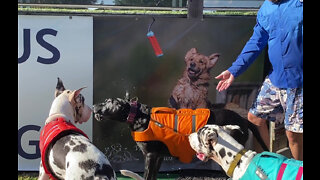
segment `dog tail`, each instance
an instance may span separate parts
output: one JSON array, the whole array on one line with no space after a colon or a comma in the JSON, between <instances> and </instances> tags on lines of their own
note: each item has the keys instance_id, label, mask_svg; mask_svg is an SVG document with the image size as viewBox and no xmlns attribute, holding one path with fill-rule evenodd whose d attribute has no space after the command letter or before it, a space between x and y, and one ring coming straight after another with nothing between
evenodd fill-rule
<instances>
[{"instance_id":1,"label":"dog tail","mask_svg":"<svg viewBox=\"0 0 320 180\"><path fill-rule=\"evenodd\" d=\"M259 144L260 144L264 151L269 151L268 147L267 146L264 142L261 136L259 130L258 132L257 126L252 123L249 121L248 122L248 127L252 132L253 134L256 138Z\"/></svg>"},{"instance_id":2,"label":"dog tail","mask_svg":"<svg viewBox=\"0 0 320 180\"><path fill-rule=\"evenodd\" d=\"M128 170L120 170L121 174L125 176L130 177L137 180L144 180L144 178L143 178L139 175L138 174Z\"/></svg>"}]
</instances>

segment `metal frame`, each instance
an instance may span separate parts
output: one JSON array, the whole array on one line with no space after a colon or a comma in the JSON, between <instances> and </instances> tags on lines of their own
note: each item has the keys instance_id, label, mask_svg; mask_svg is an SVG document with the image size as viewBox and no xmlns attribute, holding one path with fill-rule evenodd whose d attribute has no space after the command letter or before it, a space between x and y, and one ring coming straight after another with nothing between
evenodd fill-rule
<instances>
[{"instance_id":1,"label":"metal frame","mask_svg":"<svg viewBox=\"0 0 320 180\"><path fill-rule=\"evenodd\" d=\"M149 10L178 11L186 11L189 9L185 7L148 7L128 6L119 6L99 5L86 5L66 4L36 4L22 3L18 3L18 7L35 7L42 8L46 7L49 8L58 8L85 9L94 9L115 10ZM233 7L203 7L204 12L205 11L256 11L259 9L257 8L249 8L243 7L239 8Z\"/></svg>"}]
</instances>

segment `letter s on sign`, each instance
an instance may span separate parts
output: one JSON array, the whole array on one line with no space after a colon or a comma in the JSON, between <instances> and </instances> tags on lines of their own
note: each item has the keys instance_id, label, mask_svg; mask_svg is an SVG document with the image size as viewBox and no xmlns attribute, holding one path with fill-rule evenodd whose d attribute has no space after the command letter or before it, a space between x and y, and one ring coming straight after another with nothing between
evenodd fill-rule
<instances>
[{"instance_id":1,"label":"letter s on sign","mask_svg":"<svg viewBox=\"0 0 320 180\"><path fill-rule=\"evenodd\" d=\"M44 36L47 35L51 35L55 36L57 35L57 31L53 29L45 28L46 29L41 29L36 35L36 39L39 45L46 49L52 53L52 57L50 58L45 58L38 56L37 61L38 62L44 64L53 64L57 62L60 58L60 53L58 49L56 47L44 40ZM23 29L23 43L24 51L21 57L18 57L18 64L19 64L23 63L29 59L31 53L31 49L32 47L35 48L35 47L31 45L31 36L30 34L31 30L29 29Z\"/></svg>"},{"instance_id":2,"label":"letter s on sign","mask_svg":"<svg viewBox=\"0 0 320 180\"><path fill-rule=\"evenodd\" d=\"M29 144L31 146L35 146L35 153L28 153L23 150L21 140L24 133L28 131L34 130L39 132L41 128L40 126L32 125L28 125L21 127L18 131L18 154L22 157L26 159L36 159L41 157L39 146L39 140L34 141L36 140L31 141L30 139Z\"/></svg>"},{"instance_id":3,"label":"letter s on sign","mask_svg":"<svg viewBox=\"0 0 320 180\"><path fill-rule=\"evenodd\" d=\"M48 34L51 35L55 36L57 35L57 31L53 29L45 28L47 29L42 29L37 33L36 38L37 42L43 47L52 53L54 55L50 58L43 58L39 56L38 57L37 62L45 64L52 64L57 62L60 58L60 53L58 49L49 43L44 40L43 37Z\"/></svg>"}]
</instances>

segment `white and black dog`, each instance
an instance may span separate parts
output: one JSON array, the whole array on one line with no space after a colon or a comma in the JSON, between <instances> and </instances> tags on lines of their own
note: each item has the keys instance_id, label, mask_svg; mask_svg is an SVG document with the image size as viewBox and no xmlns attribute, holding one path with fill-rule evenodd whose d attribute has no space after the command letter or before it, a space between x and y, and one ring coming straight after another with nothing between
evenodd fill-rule
<instances>
[{"instance_id":1,"label":"white and black dog","mask_svg":"<svg viewBox=\"0 0 320 180\"><path fill-rule=\"evenodd\" d=\"M230 177L234 180L243 179L253 179L262 180L282 179L286 180L293 179L303 179L303 161L293 160L295 159L289 159L279 154L268 152L257 153L251 150L247 150L232 137L228 134L232 131L240 128L235 125L217 126L219 125L207 125L197 130L199 131L189 135L189 141L192 148L197 152L197 156L200 160L205 161L211 159L217 162L227 174Z\"/></svg>"},{"instance_id":2,"label":"white and black dog","mask_svg":"<svg viewBox=\"0 0 320 180\"><path fill-rule=\"evenodd\" d=\"M89 179L95 180L96 179L111 180L116 179L116 174L105 156L97 147L93 145L84 133L73 125L75 123L83 123L88 121L91 116L92 110L84 103L85 99L80 93L83 88L76 90L66 90L61 80L58 78L55 94L55 98L51 106L48 119L47 117L45 124L40 134L40 144L41 158L39 172L39 180L58 179L74 180ZM133 172L124 170L122 173L136 179L143 179Z\"/></svg>"},{"instance_id":3,"label":"white and black dog","mask_svg":"<svg viewBox=\"0 0 320 180\"><path fill-rule=\"evenodd\" d=\"M150 121L151 107L140 103L134 100L129 100L128 93L124 99L118 98L107 98L104 102L97 104L93 105L93 109L95 116L95 118L99 121L115 120L116 121L127 123L132 131L139 132L145 131L148 127ZM231 132L232 136L244 145L248 139L248 128L252 131L254 135L258 140L258 141L264 148L266 151L268 148L263 142L260 135L255 126L245 119L236 113L232 111L224 109L214 109L210 111L210 116L206 124L214 124L223 125L232 124L237 125L242 128L239 130L237 129ZM142 152L145 158L145 165L144 178L148 180L155 180L160 167L163 160L164 156L170 156L168 148L163 142L159 141L145 141L141 142L136 142L138 146Z\"/></svg>"}]
</instances>

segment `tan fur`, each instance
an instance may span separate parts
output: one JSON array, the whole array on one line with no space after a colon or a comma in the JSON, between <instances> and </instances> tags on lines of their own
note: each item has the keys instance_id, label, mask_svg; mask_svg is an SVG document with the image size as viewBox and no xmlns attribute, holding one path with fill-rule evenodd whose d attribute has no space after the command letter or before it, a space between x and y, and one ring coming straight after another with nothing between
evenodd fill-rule
<instances>
[{"instance_id":1,"label":"tan fur","mask_svg":"<svg viewBox=\"0 0 320 180\"><path fill-rule=\"evenodd\" d=\"M182 78L179 79L171 94L178 106L177 108L189 108L193 109L200 108L208 108L208 99L207 101L208 94L209 80L211 79L210 74L211 69L216 63L220 55L216 53L209 56L206 56L202 54L198 53L196 48L191 48L186 54L185 58L186 68L183 74Z\"/></svg>"}]
</instances>

